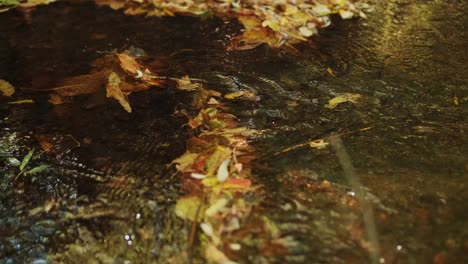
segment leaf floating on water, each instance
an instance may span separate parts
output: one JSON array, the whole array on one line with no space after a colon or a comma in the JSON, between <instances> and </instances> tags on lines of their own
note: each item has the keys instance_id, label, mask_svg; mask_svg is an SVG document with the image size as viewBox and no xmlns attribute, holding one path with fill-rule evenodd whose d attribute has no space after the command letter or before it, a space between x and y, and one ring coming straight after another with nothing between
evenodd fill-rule
<instances>
[{"instance_id":1,"label":"leaf floating on water","mask_svg":"<svg viewBox=\"0 0 468 264\"><path fill-rule=\"evenodd\" d=\"M108 70L102 70L94 73L70 77L63 79L59 84L59 86L51 89L59 95L63 97L71 97L79 95L89 94L93 94L103 89L103 88L107 81L110 71Z\"/></svg>"},{"instance_id":2,"label":"leaf floating on water","mask_svg":"<svg viewBox=\"0 0 468 264\"><path fill-rule=\"evenodd\" d=\"M180 90L184 90L188 91L197 90L200 86L200 84L192 82L188 75L185 76L179 79L177 79L177 88Z\"/></svg>"},{"instance_id":3,"label":"leaf floating on water","mask_svg":"<svg viewBox=\"0 0 468 264\"><path fill-rule=\"evenodd\" d=\"M235 92L224 95L224 98L229 99L235 99L244 95L244 91L239 91Z\"/></svg>"},{"instance_id":4,"label":"leaf floating on water","mask_svg":"<svg viewBox=\"0 0 468 264\"><path fill-rule=\"evenodd\" d=\"M8 102L8 104L30 104L35 102L31 99L23 99L25 100L20 100L16 101Z\"/></svg>"},{"instance_id":5,"label":"leaf floating on water","mask_svg":"<svg viewBox=\"0 0 468 264\"><path fill-rule=\"evenodd\" d=\"M184 197L178 200L175 208L175 212L177 216L183 219L189 220L192 221L200 221L203 217L203 212L202 208L203 204L202 200L199 197L195 196L191 196L189 197Z\"/></svg>"},{"instance_id":6,"label":"leaf floating on water","mask_svg":"<svg viewBox=\"0 0 468 264\"><path fill-rule=\"evenodd\" d=\"M310 141L309 144L310 147L318 149L323 149L327 147L330 144L322 139L317 139L319 140Z\"/></svg>"},{"instance_id":7,"label":"leaf floating on water","mask_svg":"<svg viewBox=\"0 0 468 264\"><path fill-rule=\"evenodd\" d=\"M138 71L142 72L141 70L142 66L138 63L137 63L135 59L124 53L119 53L121 54L116 54L117 57L119 62L122 69L131 74L137 77Z\"/></svg>"},{"instance_id":8,"label":"leaf floating on water","mask_svg":"<svg viewBox=\"0 0 468 264\"><path fill-rule=\"evenodd\" d=\"M15 90L15 89L9 82L0 79L0 91L3 96L8 96L8 97L14 94Z\"/></svg>"},{"instance_id":9,"label":"leaf floating on water","mask_svg":"<svg viewBox=\"0 0 468 264\"><path fill-rule=\"evenodd\" d=\"M361 95L359 94L347 93L343 93L341 94L340 94L336 97L330 100L329 99L329 103L325 105L326 108L333 109L337 106L342 103L349 102L356 103L361 97Z\"/></svg>"},{"instance_id":10,"label":"leaf floating on water","mask_svg":"<svg viewBox=\"0 0 468 264\"><path fill-rule=\"evenodd\" d=\"M128 95L121 90L119 86L121 82L121 81L118 75L114 72L112 72L109 76L108 80L108 84L106 85L107 97L111 97L117 100L124 109L129 113L132 111L130 105L128 101Z\"/></svg>"}]
</instances>

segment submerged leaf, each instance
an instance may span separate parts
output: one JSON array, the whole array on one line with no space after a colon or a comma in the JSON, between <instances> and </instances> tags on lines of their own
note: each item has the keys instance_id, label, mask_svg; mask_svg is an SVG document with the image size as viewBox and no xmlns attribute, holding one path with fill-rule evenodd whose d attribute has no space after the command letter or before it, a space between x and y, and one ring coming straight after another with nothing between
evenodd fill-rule
<instances>
[{"instance_id":1,"label":"submerged leaf","mask_svg":"<svg viewBox=\"0 0 468 264\"><path fill-rule=\"evenodd\" d=\"M189 197L183 197L177 201L176 207L175 208L175 212L177 216L183 219L189 220L192 221L200 221L203 217L203 213L199 213L203 211L202 205L203 207L203 203L202 201L199 197L195 196L191 196Z\"/></svg>"},{"instance_id":2,"label":"submerged leaf","mask_svg":"<svg viewBox=\"0 0 468 264\"><path fill-rule=\"evenodd\" d=\"M8 96L8 97L14 94L15 90L15 89L9 82L0 79L0 91L3 96Z\"/></svg>"},{"instance_id":3,"label":"submerged leaf","mask_svg":"<svg viewBox=\"0 0 468 264\"><path fill-rule=\"evenodd\" d=\"M47 165L43 164L45 165L41 165L33 168L23 173L26 175L29 174L33 174L41 172L50 167L50 165Z\"/></svg>"},{"instance_id":4,"label":"submerged leaf","mask_svg":"<svg viewBox=\"0 0 468 264\"><path fill-rule=\"evenodd\" d=\"M319 140L310 141L309 144L310 147L318 149L322 149L326 148L329 144L330 143L326 142L322 139L317 139Z\"/></svg>"},{"instance_id":5,"label":"submerged leaf","mask_svg":"<svg viewBox=\"0 0 468 264\"><path fill-rule=\"evenodd\" d=\"M361 96L362 95L350 93L342 93L344 94L340 94L336 97L330 100L329 99L329 103L325 105L326 108L333 109L337 106L342 103L349 102L356 103L357 101Z\"/></svg>"},{"instance_id":6,"label":"submerged leaf","mask_svg":"<svg viewBox=\"0 0 468 264\"><path fill-rule=\"evenodd\" d=\"M180 90L185 90L189 91L198 89L200 86L200 84L191 82L191 80L188 75L187 75L178 80L177 78L177 88Z\"/></svg>"},{"instance_id":7,"label":"submerged leaf","mask_svg":"<svg viewBox=\"0 0 468 264\"><path fill-rule=\"evenodd\" d=\"M88 94L93 94L103 89L103 88L107 81L110 71L106 70L102 70L89 74L82 75L70 77L63 79L58 85L58 86L51 89L59 95L63 97L74 96Z\"/></svg>"},{"instance_id":8,"label":"submerged leaf","mask_svg":"<svg viewBox=\"0 0 468 264\"><path fill-rule=\"evenodd\" d=\"M34 149L33 149L28 152L28 153L23 159L21 163L19 168L21 172L22 171L23 171L31 159L33 154L34 154Z\"/></svg>"}]
</instances>

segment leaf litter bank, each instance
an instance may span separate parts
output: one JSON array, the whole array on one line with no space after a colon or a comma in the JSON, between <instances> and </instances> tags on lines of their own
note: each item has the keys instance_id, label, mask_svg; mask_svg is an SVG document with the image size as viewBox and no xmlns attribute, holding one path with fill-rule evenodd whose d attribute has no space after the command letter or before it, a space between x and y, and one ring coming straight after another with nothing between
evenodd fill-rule
<instances>
[{"instance_id":1,"label":"leaf litter bank","mask_svg":"<svg viewBox=\"0 0 468 264\"><path fill-rule=\"evenodd\" d=\"M245 50L252 49L262 44L266 44L272 47L277 48L286 46L291 49L295 49L290 45L306 41L312 36L318 34L319 30L331 26L331 15L338 15L343 19L350 19L356 17L366 18L365 12L372 11L371 6L358 0L287 0L283 1L263 0L171 0L96 0L97 5L105 5L117 10L124 10L125 14L129 15L162 16L173 16L177 15L194 16L204 18L214 16L227 20L232 19L237 19L239 23L243 25L244 29L241 35L233 37L226 48L230 50ZM0 5L0 12L17 6L20 10L29 10L37 5L48 4L56 0L30 0L23 2L16 0L1 0Z\"/></svg>"}]
</instances>

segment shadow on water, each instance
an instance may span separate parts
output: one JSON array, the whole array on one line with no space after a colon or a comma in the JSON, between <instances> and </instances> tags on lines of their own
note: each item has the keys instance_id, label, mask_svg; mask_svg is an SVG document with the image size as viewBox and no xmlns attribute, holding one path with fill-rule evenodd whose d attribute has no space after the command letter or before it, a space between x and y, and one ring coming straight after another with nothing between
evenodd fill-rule
<instances>
[{"instance_id":1,"label":"shadow on water","mask_svg":"<svg viewBox=\"0 0 468 264\"><path fill-rule=\"evenodd\" d=\"M0 79L8 80L20 90L14 99L33 98L36 103L28 105L0 105L1 153L0 262L13 263L52 260L68 262L108 262L113 260L139 262L171 262L170 256L185 251L186 229L183 222L172 216L172 207L178 195L178 179L166 165L185 151L185 119L173 115L176 108L190 103L189 98L174 89L173 85L130 95L130 101L135 110L129 116L116 102L95 103L93 96L82 96L65 106L50 106L47 94L27 90L53 87L62 78L88 73L94 60L114 51L120 52L132 46L143 49L148 55L145 62L163 75L178 77L186 74L207 80L209 87L223 92L249 88L260 97L260 101L246 105L233 105L234 112L247 125L266 132L254 143L261 158L256 162L257 182L265 188L264 210L286 236L298 242L283 260L292 263L362 263L368 260L360 210L349 199L355 192L346 182L333 149L300 148L276 155L278 151L313 139L326 138L334 133L342 134L342 140L365 187L366 197L375 208L376 222L385 263L423 263L445 259L447 264L468 256L468 215L465 209L467 173L466 106L468 98L467 75L467 4L463 1L421 1L397 0L378 5L368 20L335 22L334 26L313 39L312 44L298 46L301 56L262 47L252 51L224 52L223 45L239 28L238 24L214 19L202 21L195 18L156 18L128 17L118 12L88 4L59 3L37 8L28 22L19 10L0 14ZM18 184L13 181L18 169L12 158L20 159L32 148L39 150L38 135L44 135L64 146L53 153L32 161L32 165L52 164L48 172L27 177ZM339 93L359 93L362 99L356 104L346 103L329 110L323 106ZM323 180L334 185L334 191L325 191L315 185ZM326 73L329 66L337 77Z\"/></svg>"}]
</instances>

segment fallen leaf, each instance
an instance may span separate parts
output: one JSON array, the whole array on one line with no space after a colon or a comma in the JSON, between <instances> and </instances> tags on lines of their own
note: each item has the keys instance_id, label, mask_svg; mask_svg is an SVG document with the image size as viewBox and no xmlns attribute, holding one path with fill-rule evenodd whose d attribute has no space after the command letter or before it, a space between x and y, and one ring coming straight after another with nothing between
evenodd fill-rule
<instances>
[{"instance_id":1,"label":"fallen leaf","mask_svg":"<svg viewBox=\"0 0 468 264\"><path fill-rule=\"evenodd\" d=\"M240 97L244 94L244 91L238 91L236 92L235 92L224 95L224 98L229 99L234 99Z\"/></svg>"},{"instance_id":2,"label":"fallen leaf","mask_svg":"<svg viewBox=\"0 0 468 264\"><path fill-rule=\"evenodd\" d=\"M33 103L35 102L31 99L23 99L25 100L20 100L16 101L8 102L8 104L26 104Z\"/></svg>"},{"instance_id":3,"label":"fallen leaf","mask_svg":"<svg viewBox=\"0 0 468 264\"><path fill-rule=\"evenodd\" d=\"M317 139L319 140L310 141L309 144L310 147L318 149L323 149L327 147L330 144L322 139Z\"/></svg>"},{"instance_id":4,"label":"fallen leaf","mask_svg":"<svg viewBox=\"0 0 468 264\"><path fill-rule=\"evenodd\" d=\"M208 217L211 217L215 215L229 203L229 200L225 198L221 198L217 200L205 211L205 215Z\"/></svg>"},{"instance_id":5,"label":"fallen leaf","mask_svg":"<svg viewBox=\"0 0 468 264\"><path fill-rule=\"evenodd\" d=\"M340 94L336 97L330 100L329 99L329 103L325 105L326 108L333 109L337 106L342 103L349 102L356 103L361 96L362 95L350 93L343 93L341 94Z\"/></svg>"},{"instance_id":6,"label":"fallen leaf","mask_svg":"<svg viewBox=\"0 0 468 264\"><path fill-rule=\"evenodd\" d=\"M224 182L229 176L229 172L228 168L230 161L229 159L225 159L220 165L217 171L217 176L216 176L219 182Z\"/></svg>"},{"instance_id":7,"label":"fallen leaf","mask_svg":"<svg viewBox=\"0 0 468 264\"><path fill-rule=\"evenodd\" d=\"M89 94L93 94L103 89L107 81L110 71L108 70L102 70L91 74L87 74L83 75L75 76L63 79L58 85L58 86L50 89L57 93L59 95L63 97L71 97L79 95Z\"/></svg>"},{"instance_id":8,"label":"fallen leaf","mask_svg":"<svg viewBox=\"0 0 468 264\"><path fill-rule=\"evenodd\" d=\"M177 216L183 219L189 220L192 221L199 221L203 218L203 214L200 212L203 212L203 203L199 197L195 196L190 196L188 197L183 197L178 200L175 208L175 212Z\"/></svg>"},{"instance_id":9,"label":"fallen leaf","mask_svg":"<svg viewBox=\"0 0 468 264\"><path fill-rule=\"evenodd\" d=\"M269 27L263 27L260 19L254 16L239 16L238 19L241 24L246 28L243 34L234 38L232 43L226 48L229 50L246 50L253 49L264 43L274 47L278 46L278 40L276 39L274 31Z\"/></svg>"},{"instance_id":10,"label":"fallen leaf","mask_svg":"<svg viewBox=\"0 0 468 264\"><path fill-rule=\"evenodd\" d=\"M127 54L123 53L119 53L121 54L116 54L117 57L119 62L122 69L127 72L134 76L136 76L138 75L138 71L143 72L142 69L143 68L140 64L136 62L136 60Z\"/></svg>"},{"instance_id":11,"label":"fallen leaf","mask_svg":"<svg viewBox=\"0 0 468 264\"><path fill-rule=\"evenodd\" d=\"M333 77L337 77L336 76L332 68L328 67L327 68L327 73Z\"/></svg>"},{"instance_id":12,"label":"fallen leaf","mask_svg":"<svg viewBox=\"0 0 468 264\"><path fill-rule=\"evenodd\" d=\"M15 89L9 82L0 79L0 92L1 92L3 96L8 96L8 97L14 94L15 90Z\"/></svg>"},{"instance_id":13,"label":"fallen leaf","mask_svg":"<svg viewBox=\"0 0 468 264\"><path fill-rule=\"evenodd\" d=\"M41 172L50 167L50 165L42 165L35 167L23 173L26 175L34 174L37 173Z\"/></svg>"},{"instance_id":14,"label":"fallen leaf","mask_svg":"<svg viewBox=\"0 0 468 264\"><path fill-rule=\"evenodd\" d=\"M217 145L219 146L216 146L215 150L206 160L205 166L207 178L208 177L214 176L214 172L217 171L221 164L223 162L229 158L231 154L231 153L230 149L222 146ZM224 174L221 176L225 176Z\"/></svg>"},{"instance_id":15,"label":"fallen leaf","mask_svg":"<svg viewBox=\"0 0 468 264\"><path fill-rule=\"evenodd\" d=\"M252 183L249 179L239 178L228 178L220 187L220 188L227 189L248 189L251 187Z\"/></svg>"},{"instance_id":16,"label":"fallen leaf","mask_svg":"<svg viewBox=\"0 0 468 264\"><path fill-rule=\"evenodd\" d=\"M191 82L191 80L188 75L187 75L178 80L177 78L177 88L180 90L184 90L189 91L198 89L200 86L200 84Z\"/></svg>"},{"instance_id":17,"label":"fallen leaf","mask_svg":"<svg viewBox=\"0 0 468 264\"><path fill-rule=\"evenodd\" d=\"M212 177L208 178L206 178L202 180L202 184L206 187L211 187L215 186L219 183L217 179L218 178Z\"/></svg>"},{"instance_id":18,"label":"fallen leaf","mask_svg":"<svg viewBox=\"0 0 468 264\"><path fill-rule=\"evenodd\" d=\"M34 149L33 149L28 152L28 153L23 159L21 163L19 168L21 172L22 171L23 171L31 159L34 153Z\"/></svg>"},{"instance_id":19,"label":"fallen leaf","mask_svg":"<svg viewBox=\"0 0 468 264\"><path fill-rule=\"evenodd\" d=\"M128 94L123 92L122 91L119 87L121 81L118 75L114 72L113 72L109 75L108 80L108 84L106 85L107 97L111 97L117 100L124 109L129 113L132 111L130 105L128 101Z\"/></svg>"},{"instance_id":20,"label":"fallen leaf","mask_svg":"<svg viewBox=\"0 0 468 264\"><path fill-rule=\"evenodd\" d=\"M54 94L50 94L50 100L49 98L48 102L54 105L59 105L67 103L69 103L70 100L59 95L60 94L52 93Z\"/></svg>"},{"instance_id":21,"label":"fallen leaf","mask_svg":"<svg viewBox=\"0 0 468 264\"><path fill-rule=\"evenodd\" d=\"M99 5L106 5L115 10L123 8L125 6L125 2L124 1L108 0L96 0L96 4Z\"/></svg>"},{"instance_id":22,"label":"fallen leaf","mask_svg":"<svg viewBox=\"0 0 468 264\"><path fill-rule=\"evenodd\" d=\"M176 164L176 169L179 171L183 172L187 170L187 168L191 167L198 155L199 154L194 153L186 152L184 154L172 162L172 164Z\"/></svg>"},{"instance_id":23,"label":"fallen leaf","mask_svg":"<svg viewBox=\"0 0 468 264\"><path fill-rule=\"evenodd\" d=\"M220 264L234 264L237 263L231 260L221 251L215 246L213 244L209 243L205 250L205 256L207 259L209 261Z\"/></svg>"},{"instance_id":24,"label":"fallen leaf","mask_svg":"<svg viewBox=\"0 0 468 264\"><path fill-rule=\"evenodd\" d=\"M201 222L200 227L205 234L210 237L212 237L214 234L213 228L211 224L207 223L202 223Z\"/></svg>"},{"instance_id":25,"label":"fallen leaf","mask_svg":"<svg viewBox=\"0 0 468 264\"><path fill-rule=\"evenodd\" d=\"M206 175L198 173L191 173L191 177L195 179L202 179L206 178Z\"/></svg>"}]
</instances>

